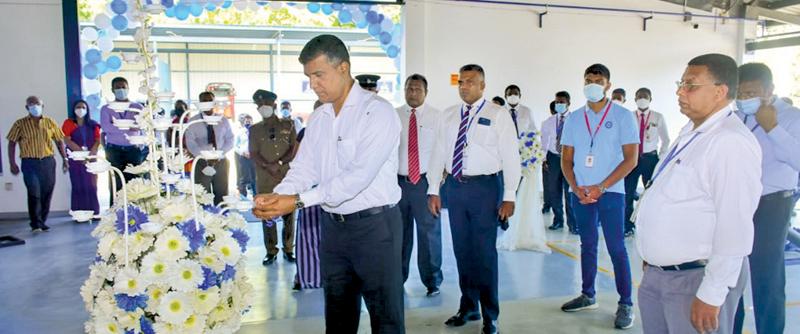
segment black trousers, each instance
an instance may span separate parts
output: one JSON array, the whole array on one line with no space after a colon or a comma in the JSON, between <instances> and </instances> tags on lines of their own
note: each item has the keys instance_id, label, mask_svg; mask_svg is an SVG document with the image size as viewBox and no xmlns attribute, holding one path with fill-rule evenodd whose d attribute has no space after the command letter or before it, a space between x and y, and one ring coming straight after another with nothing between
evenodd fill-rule
<instances>
[{"instance_id":1,"label":"black trousers","mask_svg":"<svg viewBox=\"0 0 800 334\"><path fill-rule=\"evenodd\" d=\"M551 208L552 204L552 199L550 198L551 190L550 192L551 185L547 181L550 177L550 171L546 169L542 168L543 191L543 205L542 209L547 210Z\"/></svg>"},{"instance_id":2,"label":"black trousers","mask_svg":"<svg viewBox=\"0 0 800 334\"><path fill-rule=\"evenodd\" d=\"M21 164L21 170L23 174L23 178L27 191L27 199L30 224L31 228L41 228L45 223L49 215L51 200L55 183L55 172L56 166L55 159L51 156L40 159L32 158L23 158Z\"/></svg>"},{"instance_id":3,"label":"black trousers","mask_svg":"<svg viewBox=\"0 0 800 334\"><path fill-rule=\"evenodd\" d=\"M422 283L429 289L438 288L444 278L441 270L442 260L441 219L433 215L428 208L427 203L428 199L427 194L428 182L424 175L416 185L411 183L406 176L398 176L398 180L402 193L402 197L398 205L401 211L403 223L402 273L404 282L408 279L411 255L414 243L414 227L416 224L417 236L417 263Z\"/></svg>"},{"instance_id":4,"label":"black trousers","mask_svg":"<svg viewBox=\"0 0 800 334\"><path fill-rule=\"evenodd\" d=\"M142 163L147 157L149 150L147 147L141 148L134 146L122 146L110 144L106 144L105 147L106 158L112 166L122 171L124 171L128 164L136 166ZM111 193L113 188L111 182L116 182L116 189L119 190L122 188L122 182L115 175L109 179L109 192ZM123 172L125 181L129 181L137 177L137 175ZM114 195L113 192L110 197L111 205L113 205Z\"/></svg>"},{"instance_id":5,"label":"black trousers","mask_svg":"<svg viewBox=\"0 0 800 334\"><path fill-rule=\"evenodd\" d=\"M223 197L228 195L229 166L229 162L226 158L209 162L208 160L194 160L197 165L195 168L195 182L204 186L208 192L213 192L214 198L214 205L217 205L223 201ZM213 176L208 176L202 173L202 170L208 166L210 166L214 168L216 172Z\"/></svg>"},{"instance_id":6,"label":"black trousers","mask_svg":"<svg viewBox=\"0 0 800 334\"><path fill-rule=\"evenodd\" d=\"M322 274L325 304L326 334L354 334L358 332L362 296L365 301L370 317L372 333L388 334L405 333L403 284L401 267L402 225L400 210L396 205L376 215L342 222L336 221L328 213L322 212L320 251L320 266Z\"/></svg>"},{"instance_id":7,"label":"black trousers","mask_svg":"<svg viewBox=\"0 0 800 334\"><path fill-rule=\"evenodd\" d=\"M625 188L625 232L629 231L635 228L634 224L631 220L631 218L634 208L633 204L640 176L643 184L647 185L652 178L655 168L659 161L659 157L656 150L651 152L645 153L639 157L638 165L634 168L624 180Z\"/></svg>"},{"instance_id":8,"label":"black trousers","mask_svg":"<svg viewBox=\"0 0 800 334\"><path fill-rule=\"evenodd\" d=\"M544 188L547 193L546 197L550 197L550 202L554 216L552 224L555 226L563 226L564 222L564 211L566 211L566 220L568 227L572 230L577 230L577 225L569 198L569 186L563 174L561 167L561 156L548 152L546 162L548 169L547 177L544 181Z\"/></svg>"},{"instance_id":9,"label":"black trousers","mask_svg":"<svg viewBox=\"0 0 800 334\"><path fill-rule=\"evenodd\" d=\"M454 252L456 258L461 296L459 310L463 312L474 312L480 308L484 322L495 320L499 317L498 283L498 255L496 246L498 221L498 212L501 184L501 179L496 175L486 175L458 181L451 176L446 177L445 190L448 195L449 205L448 209Z\"/></svg>"}]
</instances>

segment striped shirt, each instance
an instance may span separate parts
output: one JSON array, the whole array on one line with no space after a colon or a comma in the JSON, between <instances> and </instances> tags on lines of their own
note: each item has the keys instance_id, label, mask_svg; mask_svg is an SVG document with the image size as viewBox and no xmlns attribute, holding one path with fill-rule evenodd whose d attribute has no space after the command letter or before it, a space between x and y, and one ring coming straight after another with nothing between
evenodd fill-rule
<instances>
[{"instance_id":1,"label":"striped shirt","mask_svg":"<svg viewBox=\"0 0 800 334\"><path fill-rule=\"evenodd\" d=\"M26 116L16 121L13 125L7 136L7 140L19 143L20 147L20 158L35 158L40 159L54 155L53 145L53 141L59 141L65 139L62 131L53 119L47 117L43 117L37 122L35 118L30 116Z\"/></svg>"}]
</instances>

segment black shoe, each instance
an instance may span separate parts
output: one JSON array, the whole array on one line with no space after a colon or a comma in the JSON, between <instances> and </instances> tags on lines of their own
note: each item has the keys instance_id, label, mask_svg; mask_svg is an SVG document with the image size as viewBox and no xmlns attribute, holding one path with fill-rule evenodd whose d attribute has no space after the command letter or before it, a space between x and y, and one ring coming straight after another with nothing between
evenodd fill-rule
<instances>
[{"instance_id":1,"label":"black shoe","mask_svg":"<svg viewBox=\"0 0 800 334\"><path fill-rule=\"evenodd\" d=\"M499 226L503 231L507 231L509 227L509 224L507 219L499 222Z\"/></svg>"},{"instance_id":2,"label":"black shoe","mask_svg":"<svg viewBox=\"0 0 800 334\"><path fill-rule=\"evenodd\" d=\"M634 322L635 316L632 306L622 304L618 304L618 309L615 316L615 329L628 329L632 327Z\"/></svg>"},{"instance_id":3,"label":"black shoe","mask_svg":"<svg viewBox=\"0 0 800 334\"><path fill-rule=\"evenodd\" d=\"M633 229L631 229L624 232L624 237L630 237L634 235L635 234L635 230Z\"/></svg>"},{"instance_id":4,"label":"black shoe","mask_svg":"<svg viewBox=\"0 0 800 334\"><path fill-rule=\"evenodd\" d=\"M543 207L541 212L543 213L541 214L546 214L550 212L551 209L548 207Z\"/></svg>"},{"instance_id":5,"label":"black shoe","mask_svg":"<svg viewBox=\"0 0 800 334\"><path fill-rule=\"evenodd\" d=\"M302 288L299 282L294 282L293 288L292 289L296 291L301 291L302 289Z\"/></svg>"},{"instance_id":6,"label":"black shoe","mask_svg":"<svg viewBox=\"0 0 800 334\"><path fill-rule=\"evenodd\" d=\"M560 230L563 228L563 224L553 224L549 226L548 229L553 231Z\"/></svg>"},{"instance_id":7,"label":"black shoe","mask_svg":"<svg viewBox=\"0 0 800 334\"><path fill-rule=\"evenodd\" d=\"M481 319L480 313L476 311L472 312L466 312L460 311L448 319L444 324L451 327L458 327L463 326L466 322L471 321L476 321Z\"/></svg>"},{"instance_id":8,"label":"black shoe","mask_svg":"<svg viewBox=\"0 0 800 334\"><path fill-rule=\"evenodd\" d=\"M595 299L587 296L583 294L566 303L561 307L562 311L567 312L574 312L591 309L597 309L598 305Z\"/></svg>"},{"instance_id":9,"label":"black shoe","mask_svg":"<svg viewBox=\"0 0 800 334\"><path fill-rule=\"evenodd\" d=\"M569 230L569 234L570 233L574 235L579 235L579 231L575 228L570 228Z\"/></svg>"},{"instance_id":10,"label":"black shoe","mask_svg":"<svg viewBox=\"0 0 800 334\"><path fill-rule=\"evenodd\" d=\"M40 226L41 230L46 232L50 230L50 227L43 223Z\"/></svg>"},{"instance_id":11,"label":"black shoe","mask_svg":"<svg viewBox=\"0 0 800 334\"><path fill-rule=\"evenodd\" d=\"M284 258L287 262L294 263L296 262L296 258L293 255L293 254L284 253Z\"/></svg>"},{"instance_id":12,"label":"black shoe","mask_svg":"<svg viewBox=\"0 0 800 334\"><path fill-rule=\"evenodd\" d=\"M429 288L427 292L427 297L432 297L436 296L440 294L440 289L437 287L433 288Z\"/></svg>"},{"instance_id":13,"label":"black shoe","mask_svg":"<svg viewBox=\"0 0 800 334\"><path fill-rule=\"evenodd\" d=\"M492 320L494 321L484 321L482 330L481 334L495 334L499 333L498 327L497 320Z\"/></svg>"},{"instance_id":14,"label":"black shoe","mask_svg":"<svg viewBox=\"0 0 800 334\"><path fill-rule=\"evenodd\" d=\"M274 263L276 259L277 256L275 255L266 255L262 262L262 265L270 265Z\"/></svg>"}]
</instances>

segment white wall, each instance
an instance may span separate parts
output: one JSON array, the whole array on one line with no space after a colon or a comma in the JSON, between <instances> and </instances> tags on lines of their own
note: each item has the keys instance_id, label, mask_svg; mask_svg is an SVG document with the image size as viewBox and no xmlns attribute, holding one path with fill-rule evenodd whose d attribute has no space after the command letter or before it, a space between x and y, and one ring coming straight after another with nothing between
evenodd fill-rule
<instances>
[{"instance_id":1,"label":"white wall","mask_svg":"<svg viewBox=\"0 0 800 334\"><path fill-rule=\"evenodd\" d=\"M3 173L0 177L0 213L22 213L27 212L26 192L21 173L17 176L11 175L7 153L7 142L5 138L13 122L28 113L24 108L26 96L38 95L45 103L44 114L53 118L60 124L66 117L67 106L65 82L64 51L61 0L38 0L34 1L0 0L0 11L3 15L0 25L3 43L3 50L0 54L0 94L0 134L2 134L2 161ZM52 211L69 210L69 176L60 172L61 161L56 163L58 170L55 190L51 206ZM7 188L10 182L11 190Z\"/></svg>"},{"instance_id":2,"label":"white wall","mask_svg":"<svg viewBox=\"0 0 800 334\"><path fill-rule=\"evenodd\" d=\"M678 112L675 81L679 80L688 61L698 55L711 52L727 54L736 58L740 48L738 21L730 20L725 25L719 24L714 32L713 19L695 19L701 28L694 30L679 17L657 16L649 22L647 31L642 31L642 21L639 15L557 9L551 8L545 17L543 29L538 28L538 17L534 11L542 8L411 0L406 7L406 74L423 73L429 80L429 103L440 108L459 103L456 87L449 85L450 73L457 73L460 66L469 63L483 65L487 75L486 97L502 96L504 88L513 82L521 87L523 103L534 109L537 123L541 123L549 113L547 109L556 91L567 90L572 96L573 109L586 103L582 92L584 69L594 63L602 63L610 68L613 88L622 87L628 92L628 109L635 108L633 95L638 87L647 86L653 91L653 109L665 113L673 139L687 119ZM598 0L594 1L553 1L549 3L647 10L681 11L681 7L657 0Z\"/></svg>"}]
</instances>

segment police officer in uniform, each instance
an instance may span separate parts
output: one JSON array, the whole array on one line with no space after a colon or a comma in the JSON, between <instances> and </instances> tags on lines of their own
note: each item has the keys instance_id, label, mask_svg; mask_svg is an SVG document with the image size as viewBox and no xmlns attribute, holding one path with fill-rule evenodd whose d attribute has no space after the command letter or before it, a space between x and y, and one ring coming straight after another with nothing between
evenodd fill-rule
<instances>
[{"instance_id":1,"label":"police officer in uniform","mask_svg":"<svg viewBox=\"0 0 800 334\"><path fill-rule=\"evenodd\" d=\"M366 90L373 92L377 94L379 92L378 83L381 77L377 75L371 74L364 74L355 76L355 78L358 82L360 87Z\"/></svg>"},{"instance_id":2,"label":"police officer in uniform","mask_svg":"<svg viewBox=\"0 0 800 334\"><path fill-rule=\"evenodd\" d=\"M249 148L251 158L255 166L257 187L258 193L272 193L274 188L283 180L289 168L289 162L293 159L297 140L297 134L292 120L278 117L275 112L277 94L264 90L257 90L252 98L264 120L251 127L249 137ZM261 264L268 265L274 263L278 253L277 227L272 220L263 221L264 242L267 254ZM293 249L294 235L294 212L282 216L284 224L282 234L284 257L288 262L295 262Z\"/></svg>"}]
</instances>

